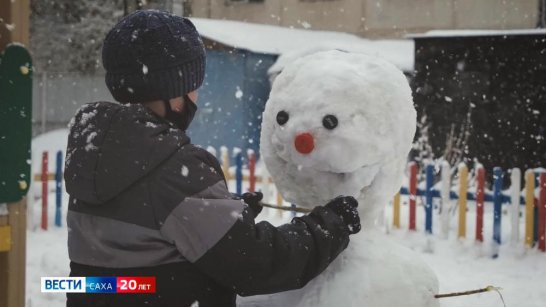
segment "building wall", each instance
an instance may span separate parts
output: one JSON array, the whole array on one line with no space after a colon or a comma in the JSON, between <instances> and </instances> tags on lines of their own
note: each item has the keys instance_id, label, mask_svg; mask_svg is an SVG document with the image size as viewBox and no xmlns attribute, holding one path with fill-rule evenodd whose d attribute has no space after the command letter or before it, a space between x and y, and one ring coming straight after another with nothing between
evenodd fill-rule
<instances>
[{"instance_id":1,"label":"building wall","mask_svg":"<svg viewBox=\"0 0 546 307\"><path fill-rule=\"evenodd\" d=\"M317 30L329 30L347 32L367 37L401 37L409 33L417 33L435 29L515 29L536 27L538 15L539 0L423 0L266 0L259 2L224 0L190 0L192 16L208 18L236 20L298 28L311 28Z\"/></svg>"},{"instance_id":2,"label":"building wall","mask_svg":"<svg viewBox=\"0 0 546 307\"><path fill-rule=\"evenodd\" d=\"M218 150L222 145L231 148L237 147L243 150L252 149L259 153L259 144L261 124L261 117L270 89L266 70L276 61L276 56L270 55L256 54L242 50L207 50L207 61L205 81L199 92L198 112L188 131L193 143L206 147L211 146Z\"/></svg>"},{"instance_id":3,"label":"building wall","mask_svg":"<svg viewBox=\"0 0 546 307\"><path fill-rule=\"evenodd\" d=\"M364 1L358 0L313 1L289 0L283 0L283 14L281 15L280 26L292 26L298 28L305 28L309 27L316 30L330 30L354 33L359 30L363 22L361 19L363 12L363 7Z\"/></svg>"},{"instance_id":4,"label":"building wall","mask_svg":"<svg viewBox=\"0 0 546 307\"><path fill-rule=\"evenodd\" d=\"M502 29L535 28L538 20L539 1L533 0L512 0L508 1L486 0L459 0L454 3L457 13L454 23L459 28L465 27L470 28L483 28L487 27L491 28Z\"/></svg>"}]
</instances>

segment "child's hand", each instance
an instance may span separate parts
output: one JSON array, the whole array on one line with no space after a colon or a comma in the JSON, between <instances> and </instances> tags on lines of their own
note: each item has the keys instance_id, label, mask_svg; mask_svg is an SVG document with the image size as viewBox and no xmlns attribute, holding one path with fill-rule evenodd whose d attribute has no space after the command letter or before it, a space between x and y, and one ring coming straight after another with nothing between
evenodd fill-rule
<instances>
[{"instance_id":1,"label":"child's hand","mask_svg":"<svg viewBox=\"0 0 546 307\"><path fill-rule=\"evenodd\" d=\"M263 194L260 192L246 192L248 193L244 193L241 197L246 204L247 204L254 215L254 217L257 217L262 210L263 208L260 204L259 202L263 199Z\"/></svg>"}]
</instances>

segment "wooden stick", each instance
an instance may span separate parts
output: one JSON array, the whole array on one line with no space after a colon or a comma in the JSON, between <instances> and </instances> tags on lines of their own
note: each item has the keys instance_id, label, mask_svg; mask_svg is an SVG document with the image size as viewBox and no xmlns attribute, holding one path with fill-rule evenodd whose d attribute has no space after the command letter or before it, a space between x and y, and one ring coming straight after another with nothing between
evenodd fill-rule
<instances>
[{"instance_id":1,"label":"wooden stick","mask_svg":"<svg viewBox=\"0 0 546 307\"><path fill-rule=\"evenodd\" d=\"M489 290L488 288L482 288L484 289L473 290L461 292L457 292L444 294L437 294L433 297L437 298L441 298L452 297L460 296L471 295L486 292L490 291Z\"/></svg>"},{"instance_id":2,"label":"wooden stick","mask_svg":"<svg viewBox=\"0 0 546 307\"><path fill-rule=\"evenodd\" d=\"M500 292L499 293L500 288L492 286L488 286L481 289L458 292L439 294L434 295L434 298L438 299L442 298L462 296L477 294L492 291L498 292L504 305L504 300ZM297 207L283 206L278 206L264 203L260 203L261 206L274 209L304 213L308 213L312 211L312 209L306 208Z\"/></svg>"},{"instance_id":3,"label":"wooden stick","mask_svg":"<svg viewBox=\"0 0 546 307\"><path fill-rule=\"evenodd\" d=\"M499 289L499 288L492 286L488 286L486 287L481 289L465 291L463 292L457 292L442 294L437 294L433 296L438 299L439 298L453 297L460 296L471 295L486 292L497 290Z\"/></svg>"},{"instance_id":4,"label":"wooden stick","mask_svg":"<svg viewBox=\"0 0 546 307\"><path fill-rule=\"evenodd\" d=\"M292 211L302 213L310 213L312 210L313 209L297 207L284 206L280 206L263 203L260 203L261 206L269 208L287 211Z\"/></svg>"},{"instance_id":5,"label":"wooden stick","mask_svg":"<svg viewBox=\"0 0 546 307\"><path fill-rule=\"evenodd\" d=\"M438 294L434 296L434 297L438 299L441 298L452 297L470 295L486 292L494 291L498 293L504 307L506 307L506 304L502 295L500 291L502 289L501 288L493 286L488 286L485 288L461 292L457 292L444 294Z\"/></svg>"}]
</instances>

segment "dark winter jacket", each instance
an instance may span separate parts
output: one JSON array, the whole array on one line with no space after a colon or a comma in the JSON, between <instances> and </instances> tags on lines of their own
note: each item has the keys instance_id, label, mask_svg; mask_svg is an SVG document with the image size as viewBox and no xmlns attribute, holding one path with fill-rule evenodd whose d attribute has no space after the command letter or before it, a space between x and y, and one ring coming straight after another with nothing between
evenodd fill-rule
<instances>
[{"instance_id":1,"label":"dark winter jacket","mask_svg":"<svg viewBox=\"0 0 546 307\"><path fill-rule=\"evenodd\" d=\"M120 104L100 102L86 105L79 110L71 124L66 160L65 181L70 200L67 222L69 231L68 247L71 264L71 276L156 276L157 294L68 294L67 306L189 306L197 300L201 306L235 306L235 293L242 295L264 294L299 288L321 272L348 244L348 233L340 218L324 207L317 207L310 215L294 219L292 223L276 227L266 222L255 224L253 214L241 200L234 200L228 191L222 171L215 157L204 150L193 145L184 133L140 104Z\"/></svg>"}]
</instances>

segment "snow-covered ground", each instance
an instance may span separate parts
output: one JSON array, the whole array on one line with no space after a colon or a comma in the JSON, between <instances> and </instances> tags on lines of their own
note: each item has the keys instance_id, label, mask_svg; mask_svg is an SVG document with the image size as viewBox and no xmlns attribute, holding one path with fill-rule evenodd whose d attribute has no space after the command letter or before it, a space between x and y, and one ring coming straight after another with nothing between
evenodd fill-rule
<instances>
[{"instance_id":1,"label":"snow-covered ground","mask_svg":"<svg viewBox=\"0 0 546 307\"><path fill-rule=\"evenodd\" d=\"M546 254L539 252L535 249L526 250L521 243L522 235L519 243L513 244L509 242L510 229L509 214L503 214L502 234L503 242L499 250L499 257L495 259L491 257L494 252L492 244L492 204L486 202L484 233L485 243L477 244L473 241L475 216L473 203L469 203L467 238L462 240L456 238L457 215L451 215L450 233L446 240L439 237L438 211L434 211L434 235L424 235L424 211L421 205L417 212L418 230L412 233L407 230L408 211L407 200L402 198L402 229L391 229L392 208L387 206L385 212L386 222L381 227L387 231L392 239L419 252L420 256L433 268L440 280L440 293L461 291L481 288L491 285L503 288L501 292L508 307L518 306L533 307L544 306L546 301L546 289L543 284L546 279ZM69 272L69 263L66 245L67 235L64 218L68 202L67 194L63 194L63 225L60 229L54 225L54 185L51 181L49 201L49 230L44 231L39 228L41 203L39 196L40 185L34 185L29 196L29 226L27 244L27 307L36 306L65 306L65 298L64 294L46 293L40 293L40 276L67 276ZM488 292L481 294L464 297L442 299L441 306L447 307L470 306L491 307L504 306L497 292ZM42 150L50 150L50 156L66 145L66 130L52 132L37 138L33 143L34 158L41 156ZM279 214L277 210L265 209L259 218L269 220L276 225L290 220L291 213ZM270 188L266 198L269 203L275 203L275 188ZM523 218L520 218L520 234L523 234ZM50 171L54 171L54 159L51 159ZM230 182L231 191L235 190L235 182ZM33 161L33 166L40 163Z\"/></svg>"}]
</instances>

